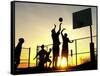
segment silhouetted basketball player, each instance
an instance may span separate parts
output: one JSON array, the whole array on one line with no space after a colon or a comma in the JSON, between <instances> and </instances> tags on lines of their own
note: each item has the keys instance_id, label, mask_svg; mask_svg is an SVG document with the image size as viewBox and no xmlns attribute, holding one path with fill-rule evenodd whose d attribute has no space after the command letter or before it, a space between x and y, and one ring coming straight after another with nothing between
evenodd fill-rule
<instances>
[{"instance_id":1,"label":"silhouetted basketball player","mask_svg":"<svg viewBox=\"0 0 100 76\"><path fill-rule=\"evenodd\" d=\"M44 60L44 63L50 62L49 67L50 67L52 61L51 61L49 57L51 52L51 48L50 47L49 52L48 51Z\"/></svg>"},{"instance_id":2,"label":"silhouetted basketball player","mask_svg":"<svg viewBox=\"0 0 100 76\"><path fill-rule=\"evenodd\" d=\"M22 46L23 42L24 44L24 39L23 38L19 38L19 41L14 51L14 63L15 67L14 65L15 69L17 69L18 65L20 62L20 58Z\"/></svg>"},{"instance_id":3,"label":"silhouetted basketball player","mask_svg":"<svg viewBox=\"0 0 100 76\"><path fill-rule=\"evenodd\" d=\"M68 64L68 50L69 52L68 47L68 43L72 43L74 41L72 40L71 42L67 36L67 34L66 32L63 36L63 31L66 29L64 28L61 32L61 34L63 42L62 49L62 57L65 57L67 61L67 66Z\"/></svg>"},{"instance_id":4,"label":"silhouetted basketball player","mask_svg":"<svg viewBox=\"0 0 100 76\"><path fill-rule=\"evenodd\" d=\"M47 52L44 48L44 45L42 45L41 48L41 50L39 51L34 59L38 57L36 56L39 56L39 66L40 68L44 68L44 60L47 54Z\"/></svg>"},{"instance_id":5,"label":"silhouetted basketball player","mask_svg":"<svg viewBox=\"0 0 100 76\"><path fill-rule=\"evenodd\" d=\"M60 44L59 37L61 29L61 24L63 23L60 23L59 28L59 29L56 33L56 30L55 32L56 26L54 23L54 27L51 32L52 32L52 36L53 44L53 67L58 65L57 64L58 59L57 61L59 54L59 46Z\"/></svg>"}]
</instances>

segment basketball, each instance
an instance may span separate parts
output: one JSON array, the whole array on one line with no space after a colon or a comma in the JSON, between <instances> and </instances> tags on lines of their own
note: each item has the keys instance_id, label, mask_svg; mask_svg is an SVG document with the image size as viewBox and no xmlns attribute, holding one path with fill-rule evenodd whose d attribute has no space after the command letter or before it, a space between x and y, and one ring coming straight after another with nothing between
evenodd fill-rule
<instances>
[{"instance_id":1,"label":"basketball","mask_svg":"<svg viewBox=\"0 0 100 76\"><path fill-rule=\"evenodd\" d=\"M60 17L59 20L61 23L63 20L63 18Z\"/></svg>"}]
</instances>

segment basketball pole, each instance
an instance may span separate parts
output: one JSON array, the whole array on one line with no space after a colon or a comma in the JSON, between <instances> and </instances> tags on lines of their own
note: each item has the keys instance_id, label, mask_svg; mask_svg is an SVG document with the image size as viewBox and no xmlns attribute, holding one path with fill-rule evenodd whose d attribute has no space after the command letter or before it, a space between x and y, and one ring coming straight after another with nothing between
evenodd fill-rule
<instances>
[{"instance_id":1,"label":"basketball pole","mask_svg":"<svg viewBox=\"0 0 100 76\"><path fill-rule=\"evenodd\" d=\"M91 38L90 47L90 55L91 63L94 64L95 60L94 49L94 45L92 35L92 25L90 25L90 40Z\"/></svg>"}]
</instances>

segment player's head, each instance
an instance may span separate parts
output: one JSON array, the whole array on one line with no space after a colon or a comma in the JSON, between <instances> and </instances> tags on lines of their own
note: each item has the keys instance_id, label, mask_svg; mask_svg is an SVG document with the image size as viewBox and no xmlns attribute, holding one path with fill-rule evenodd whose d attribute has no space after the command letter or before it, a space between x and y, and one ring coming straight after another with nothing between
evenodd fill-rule
<instances>
[{"instance_id":1,"label":"player's head","mask_svg":"<svg viewBox=\"0 0 100 76\"><path fill-rule=\"evenodd\" d=\"M42 43L41 48L44 49L44 45Z\"/></svg>"},{"instance_id":2,"label":"player's head","mask_svg":"<svg viewBox=\"0 0 100 76\"><path fill-rule=\"evenodd\" d=\"M19 42L22 43L24 43L24 38L19 38Z\"/></svg>"},{"instance_id":3,"label":"player's head","mask_svg":"<svg viewBox=\"0 0 100 76\"><path fill-rule=\"evenodd\" d=\"M64 36L67 37L67 33L65 33Z\"/></svg>"}]
</instances>

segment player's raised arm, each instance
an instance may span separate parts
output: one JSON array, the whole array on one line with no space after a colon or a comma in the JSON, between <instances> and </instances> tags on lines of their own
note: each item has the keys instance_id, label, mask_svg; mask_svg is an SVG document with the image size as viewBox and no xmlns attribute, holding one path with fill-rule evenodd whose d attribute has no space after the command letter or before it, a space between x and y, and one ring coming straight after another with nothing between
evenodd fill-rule
<instances>
[{"instance_id":1,"label":"player's raised arm","mask_svg":"<svg viewBox=\"0 0 100 76\"><path fill-rule=\"evenodd\" d=\"M64 34L63 36L63 32L65 29L64 27L61 32L61 35L63 38Z\"/></svg>"},{"instance_id":2,"label":"player's raised arm","mask_svg":"<svg viewBox=\"0 0 100 76\"><path fill-rule=\"evenodd\" d=\"M58 32L56 33L60 33L61 29L61 24L63 23L60 23Z\"/></svg>"},{"instance_id":3,"label":"player's raised arm","mask_svg":"<svg viewBox=\"0 0 100 76\"><path fill-rule=\"evenodd\" d=\"M56 29L56 25L54 23L54 29Z\"/></svg>"},{"instance_id":4,"label":"player's raised arm","mask_svg":"<svg viewBox=\"0 0 100 76\"><path fill-rule=\"evenodd\" d=\"M55 32L56 26L54 23L54 27L51 31L51 32Z\"/></svg>"}]
</instances>

